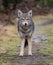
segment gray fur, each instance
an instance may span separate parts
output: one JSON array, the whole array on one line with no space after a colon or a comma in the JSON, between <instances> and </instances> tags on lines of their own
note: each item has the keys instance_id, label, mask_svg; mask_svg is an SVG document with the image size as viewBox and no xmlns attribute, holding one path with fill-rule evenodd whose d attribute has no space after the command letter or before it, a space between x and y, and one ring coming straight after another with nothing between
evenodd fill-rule
<instances>
[{"instance_id":1,"label":"gray fur","mask_svg":"<svg viewBox=\"0 0 53 65\"><path fill-rule=\"evenodd\" d=\"M34 23L31 17L32 17L32 10L31 10L27 13L23 14L19 9L18 14L19 19L18 22L18 31L21 39L21 43L20 56L23 56L24 52L24 46L25 48L28 44L28 50L29 48L28 52L28 55L32 55L32 45L31 38L34 31Z\"/></svg>"},{"instance_id":2,"label":"gray fur","mask_svg":"<svg viewBox=\"0 0 53 65\"><path fill-rule=\"evenodd\" d=\"M32 35L34 31L34 24L31 18L30 18L28 22L28 25L26 26L22 25L22 20L18 20L18 31L20 36L23 37L28 36L32 36Z\"/></svg>"}]
</instances>

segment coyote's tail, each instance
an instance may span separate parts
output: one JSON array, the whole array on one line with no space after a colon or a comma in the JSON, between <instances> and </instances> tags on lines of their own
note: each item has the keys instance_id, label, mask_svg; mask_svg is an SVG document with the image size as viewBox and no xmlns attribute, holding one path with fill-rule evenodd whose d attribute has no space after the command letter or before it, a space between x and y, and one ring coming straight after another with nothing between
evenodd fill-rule
<instances>
[{"instance_id":1,"label":"coyote's tail","mask_svg":"<svg viewBox=\"0 0 53 65\"><path fill-rule=\"evenodd\" d=\"M25 39L25 43L24 47L27 47L28 45L28 41L29 40Z\"/></svg>"}]
</instances>

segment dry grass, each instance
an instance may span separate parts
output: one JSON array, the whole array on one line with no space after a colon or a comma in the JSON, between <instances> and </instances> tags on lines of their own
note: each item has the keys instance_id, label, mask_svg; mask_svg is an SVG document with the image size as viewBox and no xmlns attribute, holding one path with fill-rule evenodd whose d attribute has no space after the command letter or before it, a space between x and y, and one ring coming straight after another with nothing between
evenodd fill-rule
<instances>
[{"instance_id":1,"label":"dry grass","mask_svg":"<svg viewBox=\"0 0 53 65\"><path fill-rule=\"evenodd\" d=\"M33 20L38 22L38 21L50 19L53 19L53 14L49 14L47 15L43 16L45 15L39 15L33 16Z\"/></svg>"}]
</instances>

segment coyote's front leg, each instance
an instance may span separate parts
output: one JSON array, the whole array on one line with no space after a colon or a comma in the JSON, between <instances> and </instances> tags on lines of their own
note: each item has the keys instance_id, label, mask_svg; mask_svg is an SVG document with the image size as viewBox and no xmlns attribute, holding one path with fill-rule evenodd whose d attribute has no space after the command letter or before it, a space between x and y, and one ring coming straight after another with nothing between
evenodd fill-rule
<instances>
[{"instance_id":1,"label":"coyote's front leg","mask_svg":"<svg viewBox=\"0 0 53 65\"><path fill-rule=\"evenodd\" d=\"M21 39L21 43L20 54L19 56L23 56L24 52L24 43L25 39Z\"/></svg>"},{"instance_id":2,"label":"coyote's front leg","mask_svg":"<svg viewBox=\"0 0 53 65\"><path fill-rule=\"evenodd\" d=\"M32 55L32 45L31 38L29 38L28 41L28 55Z\"/></svg>"}]
</instances>

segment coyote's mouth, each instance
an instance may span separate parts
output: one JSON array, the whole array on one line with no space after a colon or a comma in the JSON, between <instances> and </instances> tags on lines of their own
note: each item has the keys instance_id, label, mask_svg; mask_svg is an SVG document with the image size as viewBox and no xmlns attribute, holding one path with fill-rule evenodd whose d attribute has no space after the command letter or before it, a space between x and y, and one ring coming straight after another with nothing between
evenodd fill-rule
<instances>
[{"instance_id":1,"label":"coyote's mouth","mask_svg":"<svg viewBox=\"0 0 53 65\"><path fill-rule=\"evenodd\" d=\"M28 27L27 26L23 26L22 29L26 31L27 29L28 31Z\"/></svg>"}]
</instances>

